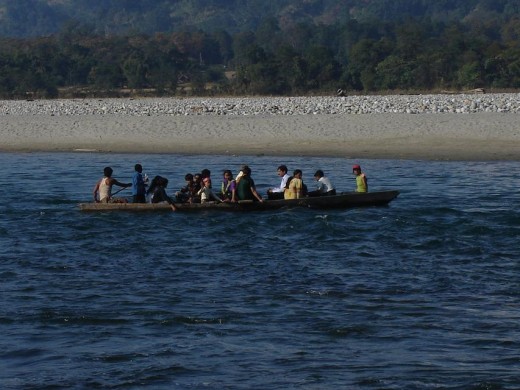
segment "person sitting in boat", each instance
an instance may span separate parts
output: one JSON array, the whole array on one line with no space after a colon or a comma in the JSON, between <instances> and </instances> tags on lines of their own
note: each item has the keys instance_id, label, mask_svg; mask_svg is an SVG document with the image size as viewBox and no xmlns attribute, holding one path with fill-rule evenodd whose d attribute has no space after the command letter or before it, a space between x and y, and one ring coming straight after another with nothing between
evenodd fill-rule
<instances>
[{"instance_id":1,"label":"person sitting in boat","mask_svg":"<svg viewBox=\"0 0 520 390\"><path fill-rule=\"evenodd\" d=\"M249 166L246 165L242 167L242 176L238 182L236 188L236 196L239 201L247 200L263 202L263 200L256 190L256 187L253 179L251 176L251 170Z\"/></svg>"},{"instance_id":2,"label":"person sitting in boat","mask_svg":"<svg viewBox=\"0 0 520 390\"><path fill-rule=\"evenodd\" d=\"M331 182L328 178L324 176L324 172L321 170L317 170L314 175L314 178L317 182L317 186L316 190L308 192L308 196L312 197L319 196L325 196L336 195L336 191Z\"/></svg>"},{"instance_id":3,"label":"person sitting in boat","mask_svg":"<svg viewBox=\"0 0 520 390\"><path fill-rule=\"evenodd\" d=\"M236 201L236 183L233 177L231 170L225 170L223 174L223 180L221 184L221 190L220 194L221 198L225 201L229 201L234 202Z\"/></svg>"},{"instance_id":4,"label":"person sitting in boat","mask_svg":"<svg viewBox=\"0 0 520 390\"><path fill-rule=\"evenodd\" d=\"M187 202L191 203L193 198L199 190L195 187L194 177L191 173L185 174L185 184L180 190L176 192L175 196L178 203L187 203Z\"/></svg>"},{"instance_id":5,"label":"person sitting in boat","mask_svg":"<svg viewBox=\"0 0 520 390\"><path fill-rule=\"evenodd\" d=\"M353 172L356 177L356 183L357 187L356 188L356 192L368 192L368 184L366 174L362 173L360 165L355 164L357 165L353 165Z\"/></svg>"},{"instance_id":6,"label":"person sitting in boat","mask_svg":"<svg viewBox=\"0 0 520 390\"><path fill-rule=\"evenodd\" d=\"M284 193L284 199L288 200L289 199L297 199L301 198L305 196L305 192L302 177L302 172L300 169L296 169L293 173L293 176L289 179L286 187Z\"/></svg>"},{"instance_id":7,"label":"person sitting in boat","mask_svg":"<svg viewBox=\"0 0 520 390\"><path fill-rule=\"evenodd\" d=\"M204 203L215 200L219 202L223 201L212 189L211 181L210 177L205 177L203 180L203 184L202 188L198 191L197 195L199 195L201 199L201 203Z\"/></svg>"},{"instance_id":8,"label":"person sitting in boat","mask_svg":"<svg viewBox=\"0 0 520 390\"><path fill-rule=\"evenodd\" d=\"M132 183L122 183L114 178L112 178L113 170L111 167L105 167L103 173L104 171L104 177L97 182L95 186L93 191L94 201L97 203L101 203L122 202L122 199L112 199L112 186L115 185L125 188L132 186Z\"/></svg>"},{"instance_id":9,"label":"person sitting in boat","mask_svg":"<svg viewBox=\"0 0 520 390\"><path fill-rule=\"evenodd\" d=\"M200 196L198 195L197 194L202 187L202 177L201 173L196 173L193 178L193 191L192 202L199 203L200 203Z\"/></svg>"},{"instance_id":10,"label":"person sitting in boat","mask_svg":"<svg viewBox=\"0 0 520 390\"><path fill-rule=\"evenodd\" d=\"M201 175L201 179L202 181L206 178L207 178L211 179L211 171L208 169L203 169L200 174Z\"/></svg>"},{"instance_id":11,"label":"person sitting in boat","mask_svg":"<svg viewBox=\"0 0 520 390\"><path fill-rule=\"evenodd\" d=\"M173 211L176 211L177 209L172 199L167 195L166 190L168 183L168 179L160 176L155 176L150 185L148 192L151 196L151 203L162 203L164 202L169 203Z\"/></svg>"},{"instance_id":12,"label":"person sitting in boat","mask_svg":"<svg viewBox=\"0 0 520 390\"><path fill-rule=\"evenodd\" d=\"M277 169L277 175L281 178L281 182L279 187L275 187L267 190L267 196L269 200L280 199L284 199L284 192L286 188L287 182L290 176L288 174L288 169L286 165L280 165Z\"/></svg>"}]
</instances>

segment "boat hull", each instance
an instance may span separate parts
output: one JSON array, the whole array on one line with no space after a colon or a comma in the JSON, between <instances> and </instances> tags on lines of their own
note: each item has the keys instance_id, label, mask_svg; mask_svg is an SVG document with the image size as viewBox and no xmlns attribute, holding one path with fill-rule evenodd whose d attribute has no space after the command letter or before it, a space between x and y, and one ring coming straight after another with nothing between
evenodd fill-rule
<instances>
[{"instance_id":1,"label":"boat hull","mask_svg":"<svg viewBox=\"0 0 520 390\"><path fill-rule=\"evenodd\" d=\"M177 210L181 212L188 211L218 210L225 211L260 211L293 208L330 209L335 209L370 206L379 206L386 205L399 195L399 191L392 190L366 193L344 192L333 196L307 197L299 199L287 200L266 200L262 202L244 201L240 201L236 203L230 203L226 202L220 203L215 202L199 203L176 203ZM147 203L143 204L135 203L80 203L79 207L81 211L162 211L167 210L171 211L170 205L166 203L153 204Z\"/></svg>"}]
</instances>

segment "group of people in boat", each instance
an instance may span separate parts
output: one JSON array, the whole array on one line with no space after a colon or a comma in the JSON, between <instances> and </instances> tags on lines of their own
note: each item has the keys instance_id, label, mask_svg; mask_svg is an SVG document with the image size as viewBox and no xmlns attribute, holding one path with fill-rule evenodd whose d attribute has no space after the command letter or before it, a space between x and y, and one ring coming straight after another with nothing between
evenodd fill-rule
<instances>
[{"instance_id":1,"label":"group of people in boat","mask_svg":"<svg viewBox=\"0 0 520 390\"><path fill-rule=\"evenodd\" d=\"M246 165L242 166L238 175L234 177L231 170L224 170L219 191L215 191L212 184L211 173L209 169L204 169L199 173L195 174L189 173L185 175L185 185L172 196L167 195L168 178L156 175L150 182L147 176L142 174L143 168L141 164L135 164L131 183L122 183L112 177L113 171L112 167L105 167L103 172L104 176L96 184L93 191L94 201L103 203L114 202L126 202L126 199L114 197L112 191L114 185L124 188L132 187L132 203L168 203L175 212L176 208L175 203L205 203L211 201L224 202L253 201L264 202L263 198L257 191L250 167ZM277 173L281 180L280 185L267 190L267 200L288 199L297 199L308 196L329 196L336 195L336 190L331 181L320 168L314 175L316 185L314 189L309 191L302 178L303 172L299 169L294 170L292 176L289 176L287 165L280 165L277 169ZM353 172L356 177L356 192L368 192L367 178L359 165L353 165Z\"/></svg>"}]
</instances>

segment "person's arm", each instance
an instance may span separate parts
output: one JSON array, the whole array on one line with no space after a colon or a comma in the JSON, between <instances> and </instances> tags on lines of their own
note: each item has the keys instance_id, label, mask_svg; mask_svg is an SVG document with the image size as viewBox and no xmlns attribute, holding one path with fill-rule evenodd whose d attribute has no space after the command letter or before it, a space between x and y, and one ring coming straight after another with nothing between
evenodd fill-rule
<instances>
[{"instance_id":1,"label":"person's arm","mask_svg":"<svg viewBox=\"0 0 520 390\"><path fill-rule=\"evenodd\" d=\"M254 196L261 202L263 202L263 201L262 197L258 194L255 187L253 186L251 186L251 191Z\"/></svg>"},{"instance_id":2,"label":"person's arm","mask_svg":"<svg viewBox=\"0 0 520 390\"><path fill-rule=\"evenodd\" d=\"M365 186L367 193L368 191L368 184L367 177L363 174L362 176Z\"/></svg>"},{"instance_id":3,"label":"person's arm","mask_svg":"<svg viewBox=\"0 0 520 390\"><path fill-rule=\"evenodd\" d=\"M160 188L159 193L160 193L160 197L161 199L166 201L170 206L172 210L172 211L176 211L177 209L172 199L167 194L165 189L164 188ZM156 194L157 196L157 193Z\"/></svg>"},{"instance_id":4,"label":"person's arm","mask_svg":"<svg viewBox=\"0 0 520 390\"><path fill-rule=\"evenodd\" d=\"M99 202L98 197L99 188L101 181L100 179L96 184L93 190L93 194L94 202L98 203Z\"/></svg>"},{"instance_id":5,"label":"person's arm","mask_svg":"<svg viewBox=\"0 0 520 390\"><path fill-rule=\"evenodd\" d=\"M284 175L282 178L280 185L280 186L272 190L272 192L281 193L282 193L285 191L288 179L289 179L289 177L288 175Z\"/></svg>"},{"instance_id":6,"label":"person's arm","mask_svg":"<svg viewBox=\"0 0 520 390\"><path fill-rule=\"evenodd\" d=\"M237 181L233 180L230 186L231 196L231 202L236 202L236 182Z\"/></svg>"},{"instance_id":7,"label":"person's arm","mask_svg":"<svg viewBox=\"0 0 520 390\"><path fill-rule=\"evenodd\" d=\"M220 202L224 202L223 201L211 188L210 190L211 196L215 199Z\"/></svg>"},{"instance_id":8,"label":"person's arm","mask_svg":"<svg viewBox=\"0 0 520 390\"><path fill-rule=\"evenodd\" d=\"M122 183L115 179L111 179L112 185L116 185L122 187L126 187L124 188L132 186L132 183Z\"/></svg>"}]
</instances>

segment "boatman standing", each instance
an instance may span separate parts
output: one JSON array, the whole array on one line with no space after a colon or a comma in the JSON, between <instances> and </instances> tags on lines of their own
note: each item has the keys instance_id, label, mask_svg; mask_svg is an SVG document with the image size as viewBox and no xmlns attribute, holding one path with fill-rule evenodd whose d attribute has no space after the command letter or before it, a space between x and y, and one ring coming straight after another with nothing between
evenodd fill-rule
<instances>
[{"instance_id":1,"label":"boatman standing","mask_svg":"<svg viewBox=\"0 0 520 390\"><path fill-rule=\"evenodd\" d=\"M146 203L146 182L148 179L143 177L142 173L143 169L141 164L135 164L135 171L132 178L132 187L133 203Z\"/></svg>"}]
</instances>

